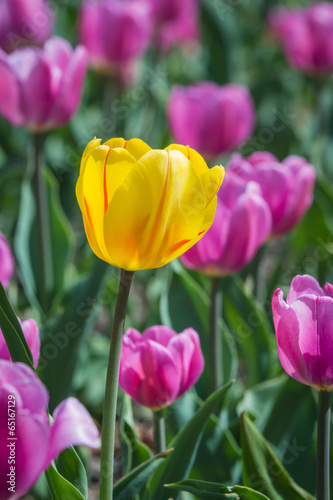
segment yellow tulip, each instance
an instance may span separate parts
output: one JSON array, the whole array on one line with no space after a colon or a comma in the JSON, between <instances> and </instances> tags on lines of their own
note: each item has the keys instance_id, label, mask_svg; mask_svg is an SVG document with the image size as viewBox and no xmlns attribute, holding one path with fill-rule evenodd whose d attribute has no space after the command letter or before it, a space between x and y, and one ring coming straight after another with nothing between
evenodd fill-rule
<instances>
[{"instance_id":1,"label":"yellow tulip","mask_svg":"<svg viewBox=\"0 0 333 500\"><path fill-rule=\"evenodd\" d=\"M129 271L158 268L182 254L195 244L209 230L214 218L217 200L216 195L224 176L224 169L220 166L209 169L201 156L191 148L178 145L171 145L164 150L154 150L142 141L138 139L125 140L120 138L112 139L101 145L101 140L96 138L88 144L83 154L76 190L77 199L82 213L87 238L94 253L101 259L115 266Z\"/></svg>"}]
</instances>

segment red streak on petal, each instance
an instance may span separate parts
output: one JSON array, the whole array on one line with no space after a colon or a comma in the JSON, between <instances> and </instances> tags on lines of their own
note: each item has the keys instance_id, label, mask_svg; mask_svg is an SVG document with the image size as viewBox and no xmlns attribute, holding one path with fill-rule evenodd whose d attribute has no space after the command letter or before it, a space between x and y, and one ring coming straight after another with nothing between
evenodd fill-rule
<instances>
[{"instance_id":1,"label":"red streak on petal","mask_svg":"<svg viewBox=\"0 0 333 500\"><path fill-rule=\"evenodd\" d=\"M90 226L94 234L95 234L94 232L94 228L91 216L90 209L86 200L86 198L84 198L85 208L86 208L87 216Z\"/></svg>"},{"instance_id":2,"label":"red streak on petal","mask_svg":"<svg viewBox=\"0 0 333 500\"><path fill-rule=\"evenodd\" d=\"M188 239L187 240L183 240L179 242L173 246L172 247L168 253L170 254L173 253L183 246L190 242L192 240Z\"/></svg>"},{"instance_id":3,"label":"red streak on petal","mask_svg":"<svg viewBox=\"0 0 333 500\"><path fill-rule=\"evenodd\" d=\"M123 147L124 147L125 150L128 142L129 141L125 141L125 143Z\"/></svg>"}]
</instances>

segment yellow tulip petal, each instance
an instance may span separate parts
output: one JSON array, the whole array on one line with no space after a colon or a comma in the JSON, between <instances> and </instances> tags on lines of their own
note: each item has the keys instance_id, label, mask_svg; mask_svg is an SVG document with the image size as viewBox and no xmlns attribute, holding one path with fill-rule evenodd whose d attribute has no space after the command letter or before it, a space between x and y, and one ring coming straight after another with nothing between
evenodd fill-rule
<instances>
[{"instance_id":1,"label":"yellow tulip petal","mask_svg":"<svg viewBox=\"0 0 333 500\"><path fill-rule=\"evenodd\" d=\"M83 215L83 221L86 234L88 241L93 252L102 260L107 261L107 259L102 252L97 242L87 217L84 213Z\"/></svg>"},{"instance_id":2,"label":"yellow tulip petal","mask_svg":"<svg viewBox=\"0 0 333 500\"><path fill-rule=\"evenodd\" d=\"M114 193L123 182L126 177L129 173L133 166L136 162L135 158L125 149L111 149L107 157L106 163L104 169L104 180L105 186L104 186L105 203L105 213L109 203L113 197Z\"/></svg>"},{"instance_id":3,"label":"yellow tulip petal","mask_svg":"<svg viewBox=\"0 0 333 500\"><path fill-rule=\"evenodd\" d=\"M142 156L143 156L151 150L150 146L148 146L145 142L140 139L132 139L128 141L127 142L124 147L136 160L140 160Z\"/></svg>"},{"instance_id":4,"label":"yellow tulip petal","mask_svg":"<svg viewBox=\"0 0 333 500\"><path fill-rule=\"evenodd\" d=\"M222 183L224 177L225 171L222 166L215 166L204 173L200 176L205 194L206 200L206 206L208 206L211 201L218 191Z\"/></svg>"},{"instance_id":5,"label":"yellow tulip petal","mask_svg":"<svg viewBox=\"0 0 333 500\"><path fill-rule=\"evenodd\" d=\"M177 150L181 152L184 156L190 160L192 164L198 175L200 175L208 171L208 167L203 157L198 153L194 150L189 147L190 146L185 146L177 144L171 144L166 148L164 149L171 150Z\"/></svg>"},{"instance_id":6,"label":"yellow tulip petal","mask_svg":"<svg viewBox=\"0 0 333 500\"><path fill-rule=\"evenodd\" d=\"M86 160L89 155L94 149L100 145L101 141L101 139L94 138L93 140L89 142L84 151L82 157L80 167L80 174L85 166Z\"/></svg>"},{"instance_id":7,"label":"yellow tulip petal","mask_svg":"<svg viewBox=\"0 0 333 500\"><path fill-rule=\"evenodd\" d=\"M125 139L121 138L113 138L104 143L103 145L109 147L110 149L117 148L124 148L125 143L127 142Z\"/></svg>"},{"instance_id":8,"label":"yellow tulip petal","mask_svg":"<svg viewBox=\"0 0 333 500\"><path fill-rule=\"evenodd\" d=\"M122 183L135 163L135 160L126 149L111 149L104 145L94 149L87 159L85 167L80 177L83 181L78 184L78 197L82 200L81 192L83 195L84 209L97 242L103 252L104 250L103 223L104 215L115 191Z\"/></svg>"},{"instance_id":9,"label":"yellow tulip petal","mask_svg":"<svg viewBox=\"0 0 333 500\"><path fill-rule=\"evenodd\" d=\"M177 151L167 151L153 150L145 155L143 159L136 163L122 184L114 194L104 218L104 228L105 246L112 264L128 270L145 269L159 267L172 259L166 257L168 250L184 241L196 238L203 224L206 201L200 179L192 165L185 156Z\"/></svg>"}]
</instances>

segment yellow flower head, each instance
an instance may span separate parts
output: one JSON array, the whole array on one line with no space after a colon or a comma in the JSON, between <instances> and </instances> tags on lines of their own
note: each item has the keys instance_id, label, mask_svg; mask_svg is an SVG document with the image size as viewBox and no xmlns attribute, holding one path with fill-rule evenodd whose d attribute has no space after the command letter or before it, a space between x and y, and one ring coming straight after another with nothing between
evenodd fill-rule
<instances>
[{"instance_id":1,"label":"yellow flower head","mask_svg":"<svg viewBox=\"0 0 333 500\"><path fill-rule=\"evenodd\" d=\"M208 168L202 157L192 149L179 145L170 145L164 150L153 150L140 139L125 140L120 138L114 138L101 145L101 139L94 139L88 145L83 154L76 190L77 199L82 213L85 230L91 248L98 257L115 266L129 271L158 268L182 254L195 244L206 232L210 227L214 218L217 200L216 195L224 176L224 167Z\"/></svg>"}]
</instances>

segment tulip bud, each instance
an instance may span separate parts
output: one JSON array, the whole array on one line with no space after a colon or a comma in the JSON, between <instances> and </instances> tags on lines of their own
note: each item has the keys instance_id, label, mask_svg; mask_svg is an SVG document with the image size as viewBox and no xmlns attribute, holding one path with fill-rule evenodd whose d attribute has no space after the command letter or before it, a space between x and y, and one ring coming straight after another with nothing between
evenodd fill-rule
<instances>
[{"instance_id":1,"label":"tulip bud","mask_svg":"<svg viewBox=\"0 0 333 500\"><path fill-rule=\"evenodd\" d=\"M211 227L204 237L182 256L181 260L188 268L197 270L211 276L223 276L236 272L246 265L254 256L256 252L266 239L270 232L272 223L269 207L262 197L259 185L255 182L248 182L227 169L224 182L219 192L215 218Z\"/></svg>"},{"instance_id":2,"label":"tulip bud","mask_svg":"<svg viewBox=\"0 0 333 500\"><path fill-rule=\"evenodd\" d=\"M74 51L66 40L57 37L53 37L45 43L44 48L22 48L8 56L0 50L0 113L15 126L22 127L34 132L40 132L58 127L68 122L79 106L87 67L87 53L84 47L78 46Z\"/></svg>"},{"instance_id":3,"label":"tulip bud","mask_svg":"<svg viewBox=\"0 0 333 500\"><path fill-rule=\"evenodd\" d=\"M284 50L289 63L294 68L306 73L316 74L329 73L333 72L333 5L329 2L317 2L304 8L294 9L280 8L273 9L269 14L268 21L270 31L282 46Z\"/></svg>"},{"instance_id":4,"label":"tulip bud","mask_svg":"<svg viewBox=\"0 0 333 500\"><path fill-rule=\"evenodd\" d=\"M151 5L156 24L158 45L166 52L176 45L193 43L197 41L199 36L199 5L198 0L150 0Z\"/></svg>"},{"instance_id":5,"label":"tulip bud","mask_svg":"<svg viewBox=\"0 0 333 500\"><path fill-rule=\"evenodd\" d=\"M0 48L7 52L11 52L25 45L42 45L52 34L54 22L54 13L50 7L50 2L43 0L1 0L0 5Z\"/></svg>"},{"instance_id":6,"label":"tulip bud","mask_svg":"<svg viewBox=\"0 0 333 500\"><path fill-rule=\"evenodd\" d=\"M220 86L211 82L201 82L188 87L175 86L171 92L168 105L168 116L171 130L176 142L189 145L203 155L209 157L215 157L238 147L249 138L253 130L255 121L255 111L253 102L249 92L246 87L234 84Z\"/></svg>"},{"instance_id":7,"label":"tulip bud","mask_svg":"<svg viewBox=\"0 0 333 500\"><path fill-rule=\"evenodd\" d=\"M139 404L155 410L165 407L184 394L198 379L203 371L204 361L200 346L199 336L191 327L178 334L170 328L163 326L154 326L144 331L142 335L136 330L132 328L126 331L123 338L119 383L123 390L128 394Z\"/></svg>"},{"instance_id":8,"label":"tulip bud","mask_svg":"<svg viewBox=\"0 0 333 500\"><path fill-rule=\"evenodd\" d=\"M22 322L19 320L22 330L27 342L29 348L32 354L34 367L36 369L38 364L40 353L40 336L38 327L35 321L31 319L29 319ZM3 335L0 329L0 359L11 360L10 354Z\"/></svg>"},{"instance_id":9,"label":"tulip bud","mask_svg":"<svg viewBox=\"0 0 333 500\"><path fill-rule=\"evenodd\" d=\"M88 50L92 67L99 70L109 72L130 63L142 56L151 41L152 33L152 19L150 7L146 0L131 1L109 0L98 1L94 0L83 1L79 20L80 38L81 42Z\"/></svg>"},{"instance_id":10,"label":"tulip bud","mask_svg":"<svg viewBox=\"0 0 333 500\"><path fill-rule=\"evenodd\" d=\"M229 166L230 171L234 172L247 181L255 181L260 185L262 197L270 207L272 218L272 229L271 234L276 236L284 234L292 230L301 219L311 204L313 199L313 192L315 180L315 168L311 165L302 157L294 155L288 157L280 163L272 154L265 152L257 152L244 159L239 154L234 154L231 159Z\"/></svg>"},{"instance_id":11,"label":"tulip bud","mask_svg":"<svg viewBox=\"0 0 333 500\"><path fill-rule=\"evenodd\" d=\"M0 233L0 281L5 289L7 289L12 275L14 270L14 259L10 248L8 243L6 239L2 233ZM0 85L1 88L1 82Z\"/></svg>"},{"instance_id":12,"label":"tulip bud","mask_svg":"<svg viewBox=\"0 0 333 500\"><path fill-rule=\"evenodd\" d=\"M273 317L277 340L280 361L285 371L294 379L304 384L312 386L319 390L333 391L333 359L332 355L333 333L332 319L333 311L333 285L326 283L322 289L317 281L310 275L297 276L292 280L286 301L284 301L282 290L278 289L274 292L272 303Z\"/></svg>"}]
</instances>

